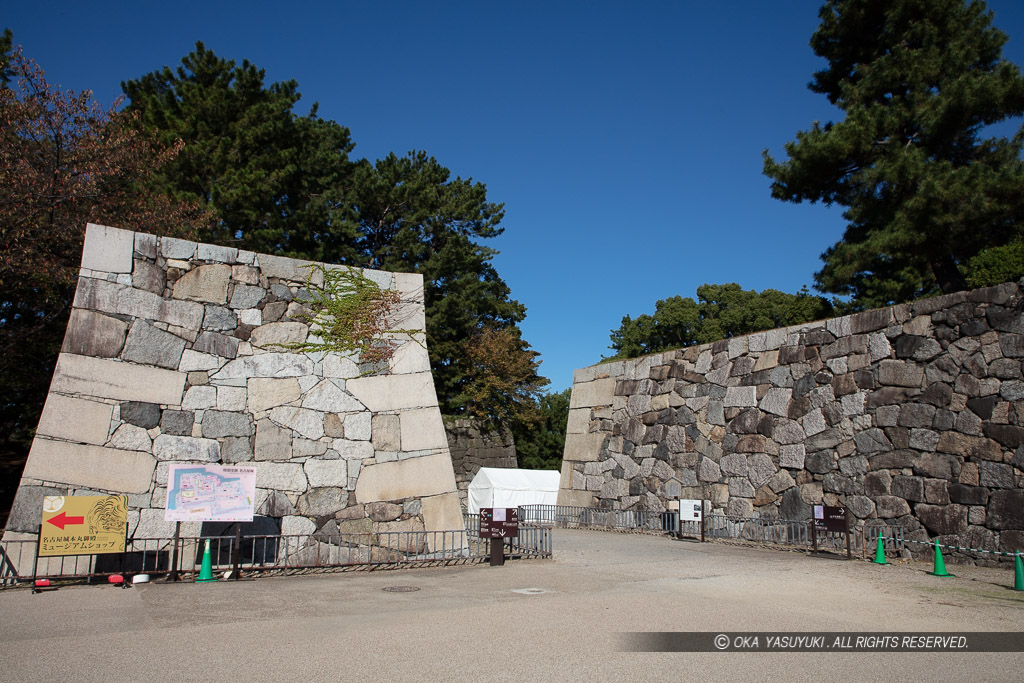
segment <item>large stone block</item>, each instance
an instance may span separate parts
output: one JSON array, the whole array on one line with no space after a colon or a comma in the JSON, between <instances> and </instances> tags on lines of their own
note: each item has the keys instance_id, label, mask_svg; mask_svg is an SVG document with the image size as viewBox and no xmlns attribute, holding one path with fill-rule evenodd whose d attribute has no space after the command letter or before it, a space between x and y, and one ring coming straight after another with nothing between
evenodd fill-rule
<instances>
[{"instance_id":1,"label":"large stone block","mask_svg":"<svg viewBox=\"0 0 1024 683\"><path fill-rule=\"evenodd\" d=\"M323 275L313 267L313 262L264 254L258 256L259 265L264 276L270 278L278 278L296 283L305 283L307 278L311 278L312 285L323 285Z\"/></svg>"},{"instance_id":2,"label":"large stone block","mask_svg":"<svg viewBox=\"0 0 1024 683\"><path fill-rule=\"evenodd\" d=\"M313 363L309 358L301 354L289 353L265 353L258 355L235 359L226 364L221 370L213 374L211 379L215 381L225 381L234 379L265 378L300 377L313 375Z\"/></svg>"},{"instance_id":3,"label":"large stone block","mask_svg":"<svg viewBox=\"0 0 1024 683\"><path fill-rule=\"evenodd\" d=\"M305 408L331 413L339 413L363 411L365 407L350 394L329 379L325 379L308 391L303 397L301 405Z\"/></svg>"},{"instance_id":4,"label":"large stone block","mask_svg":"<svg viewBox=\"0 0 1024 683\"><path fill-rule=\"evenodd\" d=\"M437 531L460 530L464 528L463 518L459 502L458 494L453 493L422 497L422 513L425 530L429 532ZM442 540L439 536L428 535L427 541L428 547L431 551L438 551ZM452 541L448 540L449 546Z\"/></svg>"},{"instance_id":5,"label":"large stone block","mask_svg":"<svg viewBox=\"0 0 1024 683\"><path fill-rule=\"evenodd\" d=\"M456 485L450 456L446 454L438 454L362 467L355 492L358 502L393 501L413 497L428 496L456 492Z\"/></svg>"},{"instance_id":6,"label":"large stone block","mask_svg":"<svg viewBox=\"0 0 1024 683\"><path fill-rule=\"evenodd\" d=\"M310 459L303 466L306 475L310 486L315 488L324 487L346 487L348 479L348 462L344 460L330 460Z\"/></svg>"},{"instance_id":7,"label":"large stone block","mask_svg":"<svg viewBox=\"0 0 1024 683\"><path fill-rule=\"evenodd\" d=\"M251 416L242 413L214 410L207 410L203 416L202 425L202 433L204 437L211 439L227 437L249 437L252 433L252 427Z\"/></svg>"},{"instance_id":8,"label":"large stone block","mask_svg":"<svg viewBox=\"0 0 1024 683\"><path fill-rule=\"evenodd\" d=\"M67 495L68 491L63 488L58 488L38 486L27 486L23 485L18 488L6 525L6 531L25 532L37 532L40 527L43 509L43 498L47 496L58 496Z\"/></svg>"},{"instance_id":9,"label":"large stone block","mask_svg":"<svg viewBox=\"0 0 1024 683\"><path fill-rule=\"evenodd\" d=\"M269 419L264 419L257 422L254 458L258 460L286 460L290 458L292 453L291 438L291 430L280 427Z\"/></svg>"},{"instance_id":10,"label":"large stone block","mask_svg":"<svg viewBox=\"0 0 1024 683\"><path fill-rule=\"evenodd\" d=\"M262 462L256 465L256 487L279 491L300 492L305 492L308 487L308 481L301 464L295 463Z\"/></svg>"},{"instance_id":11,"label":"large stone block","mask_svg":"<svg viewBox=\"0 0 1024 683\"><path fill-rule=\"evenodd\" d=\"M74 301L74 308L87 309L163 322L192 331L198 331L202 322L204 313L202 304L190 301L166 299L154 293L103 280L80 277Z\"/></svg>"},{"instance_id":12,"label":"large stone block","mask_svg":"<svg viewBox=\"0 0 1024 683\"><path fill-rule=\"evenodd\" d=\"M438 405L431 374L426 372L409 375L387 375L356 378L346 381L346 389L368 409L373 412L378 412L427 407L434 407Z\"/></svg>"},{"instance_id":13,"label":"large stone block","mask_svg":"<svg viewBox=\"0 0 1024 683\"><path fill-rule=\"evenodd\" d=\"M253 329L249 340L253 347L286 347L292 344L300 344L305 342L309 328L301 322L272 322Z\"/></svg>"},{"instance_id":14,"label":"large stone block","mask_svg":"<svg viewBox=\"0 0 1024 683\"><path fill-rule=\"evenodd\" d=\"M134 232L89 223L86 227L81 266L87 269L112 273L132 273L135 236Z\"/></svg>"},{"instance_id":15,"label":"large stone block","mask_svg":"<svg viewBox=\"0 0 1024 683\"><path fill-rule=\"evenodd\" d=\"M288 406L273 408L270 412L270 417L272 421L282 426L290 428L303 437L316 440L324 436L323 426L324 420L324 414L316 411Z\"/></svg>"},{"instance_id":16,"label":"large stone block","mask_svg":"<svg viewBox=\"0 0 1024 683\"><path fill-rule=\"evenodd\" d=\"M429 371L429 355L423 339L419 341L406 341L398 346L389 362L390 374L411 374ZM348 374L347 377L355 377L361 374L357 371L353 374Z\"/></svg>"},{"instance_id":17,"label":"large stone block","mask_svg":"<svg viewBox=\"0 0 1024 683\"><path fill-rule=\"evenodd\" d=\"M180 436L161 434L155 438L153 445L153 452L157 459L164 461L176 461L181 460L216 463L220 461L220 444L216 440L205 438L197 438L189 436Z\"/></svg>"},{"instance_id":18,"label":"large stone block","mask_svg":"<svg viewBox=\"0 0 1024 683\"><path fill-rule=\"evenodd\" d=\"M348 493L344 488L334 487L327 487L323 488L312 488L307 492L299 497L296 505L298 514L314 517L334 516L340 510L347 506L348 498Z\"/></svg>"},{"instance_id":19,"label":"large stone block","mask_svg":"<svg viewBox=\"0 0 1024 683\"><path fill-rule=\"evenodd\" d=\"M196 339L193 345L193 350L227 359L235 359L238 353L239 339L235 337L209 331L203 331ZM220 364L213 366L218 368Z\"/></svg>"},{"instance_id":20,"label":"large stone block","mask_svg":"<svg viewBox=\"0 0 1024 683\"><path fill-rule=\"evenodd\" d=\"M448 447L446 434L439 409L435 408L403 411L400 415L401 442L403 451L412 451L436 449L444 449ZM348 418L346 418L346 436L348 433Z\"/></svg>"},{"instance_id":21,"label":"large stone block","mask_svg":"<svg viewBox=\"0 0 1024 683\"><path fill-rule=\"evenodd\" d=\"M63 483L89 489L122 493L145 493L149 491L156 460L150 454L138 452L36 438L33 442L23 473L23 477L42 481Z\"/></svg>"},{"instance_id":22,"label":"large stone block","mask_svg":"<svg viewBox=\"0 0 1024 683\"><path fill-rule=\"evenodd\" d=\"M961 505L946 505L940 506L921 503L915 507L915 515L928 530L937 535L955 535L964 533L968 528L967 508Z\"/></svg>"},{"instance_id":23,"label":"large stone block","mask_svg":"<svg viewBox=\"0 0 1024 683\"><path fill-rule=\"evenodd\" d=\"M607 435L600 433L589 433L585 434L567 434L563 458L567 461L579 462L596 461L600 459L601 447Z\"/></svg>"},{"instance_id":24,"label":"large stone block","mask_svg":"<svg viewBox=\"0 0 1024 683\"><path fill-rule=\"evenodd\" d=\"M588 382L574 384L571 395L570 404L570 409L581 408L587 408L596 406L609 405L613 402L616 381L615 377L605 377Z\"/></svg>"},{"instance_id":25,"label":"large stone block","mask_svg":"<svg viewBox=\"0 0 1024 683\"><path fill-rule=\"evenodd\" d=\"M186 342L180 337L157 328L142 320L136 320L129 330L122 355L124 360L142 364L156 366L174 370L178 368Z\"/></svg>"},{"instance_id":26,"label":"large stone block","mask_svg":"<svg viewBox=\"0 0 1024 683\"><path fill-rule=\"evenodd\" d=\"M992 492L987 510L986 523L989 528L1000 530L1005 529L1024 530L1024 489L1005 489Z\"/></svg>"},{"instance_id":27,"label":"large stone block","mask_svg":"<svg viewBox=\"0 0 1024 683\"><path fill-rule=\"evenodd\" d=\"M186 273L175 282L172 296L176 299L183 299L218 304L226 304L228 287L232 271L230 266L222 264L208 264L193 269Z\"/></svg>"},{"instance_id":28,"label":"large stone block","mask_svg":"<svg viewBox=\"0 0 1024 683\"><path fill-rule=\"evenodd\" d=\"M878 382L883 385L916 388L921 386L924 374L924 369L915 364L897 360L884 360L879 363L878 370Z\"/></svg>"},{"instance_id":29,"label":"large stone block","mask_svg":"<svg viewBox=\"0 0 1024 683\"><path fill-rule=\"evenodd\" d=\"M120 354L124 344L128 326L125 322L93 311L74 309L71 313L62 348L64 353L107 358L115 358Z\"/></svg>"},{"instance_id":30,"label":"large stone block","mask_svg":"<svg viewBox=\"0 0 1024 683\"><path fill-rule=\"evenodd\" d=\"M111 420L113 405L82 399L73 398L52 393L47 398L37 429L36 434L90 444L101 445L106 442Z\"/></svg>"},{"instance_id":31,"label":"large stone block","mask_svg":"<svg viewBox=\"0 0 1024 683\"><path fill-rule=\"evenodd\" d=\"M59 357L51 386L51 392L82 395L121 400L147 401L167 405L180 405L186 377L185 373L121 362L62 353Z\"/></svg>"},{"instance_id":32,"label":"large stone block","mask_svg":"<svg viewBox=\"0 0 1024 683\"><path fill-rule=\"evenodd\" d=\"M250 378L247 382L247 402L248 410L252 413L258 413L276 407L285 405L297 400L302 395L298 379L293 377L285 378Z\"/></svg>"}]
</instances>

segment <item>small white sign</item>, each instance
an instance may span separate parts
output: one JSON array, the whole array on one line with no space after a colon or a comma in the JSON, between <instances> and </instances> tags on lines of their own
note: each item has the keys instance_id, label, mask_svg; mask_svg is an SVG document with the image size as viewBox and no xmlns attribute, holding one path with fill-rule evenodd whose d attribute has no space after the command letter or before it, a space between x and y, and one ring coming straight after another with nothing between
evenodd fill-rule
<instances>
[{"instance_id":1,"label":"small white sign","mask_svg":"<svg viewBox=\"0 0 1024 683\"><path fill-rule=\"evenodd\" d=\"M493 515L492 519L495 521L506 521L506 508L493 508Z\"/></svg>"}]
</instances>

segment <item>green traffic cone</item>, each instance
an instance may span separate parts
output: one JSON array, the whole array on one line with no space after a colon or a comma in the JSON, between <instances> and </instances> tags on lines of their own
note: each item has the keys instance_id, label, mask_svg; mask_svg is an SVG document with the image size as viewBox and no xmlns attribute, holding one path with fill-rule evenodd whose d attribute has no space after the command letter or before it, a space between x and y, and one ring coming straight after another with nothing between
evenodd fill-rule
<instances>
[{"instance_id":1,"label":"green traffic cone","mask_svg":"<svg viewBox=\"0 0 1024 683\"><path fill-rule=\"evenodd\" d=\"M883 565L888 564L885 557L882 533L880 530L877 542L875 557L873 563Z\"/></svg>"},{"instance_id":2,"label":"green traffic cone","mask_svg":"<svg viewBox=\"0 0 1024 683\"><path fill-rule=\"evenodd\" d=\"M202 560L200 574L195 580L196 583L217 582L212 570L212 563L210 549L210 541L208 538L205 543L205 548Z\"/></svg>"},{"instance_id":3,"label":"green traffic cone","mask_svg":"<svg viewBox=\"0 0 1024 683\"><path fill-rule=\"evenodd\" d=\"M933 569L933 571L929 574L940 577L952 577L953 575L947 572L939 544L934 542L935 550Z\"/></svg>"},{"instance_id":4,"label":"green traffic cone","mask_svg":"<svg viewBox=\"0 0 1024 683\"><path fill-rule=\"evenodd\" d=\"M1015 557L1015 581L1014 590L1019 591L1024 591L1024 564L1022 561L1020 553L1018 552Z\"/></svg>"}]
</instances>

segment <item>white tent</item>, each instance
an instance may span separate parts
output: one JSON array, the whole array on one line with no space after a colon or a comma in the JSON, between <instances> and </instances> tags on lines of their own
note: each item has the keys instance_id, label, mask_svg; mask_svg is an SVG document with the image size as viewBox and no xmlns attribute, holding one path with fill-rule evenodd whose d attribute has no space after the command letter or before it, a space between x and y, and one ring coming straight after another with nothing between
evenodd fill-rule
<instances>
[{"instance_id":1,"label":"white tent","mask_svg":"<svg viewBox=\"0 0 1024 683\"><path fill-rule=\"evenodd\" d=\"M505 507L515 507L534 504L556 504L561 472L552 470L536 470L481 467L469 486L467 506L469 514L478 514L480 508Z\"/></svg>"}]
</instances>

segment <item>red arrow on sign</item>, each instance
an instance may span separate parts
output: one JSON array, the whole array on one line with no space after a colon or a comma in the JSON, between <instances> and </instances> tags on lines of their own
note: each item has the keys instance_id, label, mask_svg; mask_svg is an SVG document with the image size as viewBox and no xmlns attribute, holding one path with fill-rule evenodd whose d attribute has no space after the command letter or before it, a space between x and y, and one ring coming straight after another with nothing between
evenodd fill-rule
<instances>
[{"instance_id":1,"label":"red arrow on sign","mask_svg":"<svg viewBox=\"0 0 1024 683\"><path fill-rule=\"evenodd\" d=\"M62 512L46 521L63 530L66 525L76 525L84 523L84 517L74 517L66 516L64 512Z\"/></svg>"}]
</instances>

